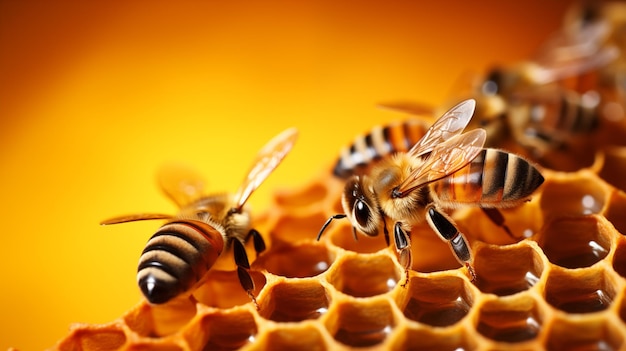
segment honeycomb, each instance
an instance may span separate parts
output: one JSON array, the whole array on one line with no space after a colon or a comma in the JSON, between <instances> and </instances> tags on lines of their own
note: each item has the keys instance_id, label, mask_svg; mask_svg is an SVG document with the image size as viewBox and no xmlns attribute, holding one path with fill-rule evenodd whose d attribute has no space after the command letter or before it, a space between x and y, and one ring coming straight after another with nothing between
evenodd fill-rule
<instances>
[{"instance_id":1,"label":"honeycomb","mask_svg":"<svg viewBox=\"0 0 626 351\"><path fill-rule=\"evenodd\" d=\"M597 155L593 165L575 172L542 171L546 180L532 200L520 207L503 211L507 224L520 237L512 238L493 225L479 209L463 209L453 213L454 218L471 243L477 280L472 282L442 240L425 225L412 230L413 265L406 286L402 286L405 276L393 249L386 246L383 236L354 238L348 221L335 220L319 242L314 239L328 216L341 212L340 197L343 183L331 176L330 168L299 188L275 190L266 211L256 216L256 226L265 236L269 249L254 260L252 267L259 307L255 308L239 284L232 260L222 260L191 299L176 300L163 305L151 305L143 300L118 319L106 324L77 324L51 349L56 350L306 350L344 350L358 348L375 350L626 350L626 237L621 233L626 233L626 149L616 148Z\"/></svg>"}]
</instances>

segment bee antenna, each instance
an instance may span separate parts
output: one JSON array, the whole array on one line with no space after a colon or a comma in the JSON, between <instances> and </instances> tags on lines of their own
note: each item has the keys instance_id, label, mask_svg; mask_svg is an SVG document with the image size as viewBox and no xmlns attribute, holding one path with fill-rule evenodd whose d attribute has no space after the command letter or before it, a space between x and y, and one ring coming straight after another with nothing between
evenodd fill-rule
<instances>
[{"instance_id":1,"label":"bee antenna","mask_svg":"<svg viewBox=\"0 0 626 351\"><path fill-rule=\"evenodd\" d=\"M319 241L322 235L325 230L329 225L332 221L334 219L342 219L346 217L346 215L344 214L336 214L332 216L328 218L328 219L324 224L321 229L318 235L316 240Z\"/></svg>"}]
</instances>

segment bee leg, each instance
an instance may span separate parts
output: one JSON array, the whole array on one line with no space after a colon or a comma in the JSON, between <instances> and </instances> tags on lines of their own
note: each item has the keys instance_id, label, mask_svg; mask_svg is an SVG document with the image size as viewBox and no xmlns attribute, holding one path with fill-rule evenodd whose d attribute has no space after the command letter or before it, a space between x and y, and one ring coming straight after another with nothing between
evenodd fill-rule
<instances>
[{"instance_id":1,"label":"bee leg","mask_svg":"<svg viewBox=\"0 0 626 351\"><path fill-rule=\"evenodd\" d=\"M405 280L401 286L404 287L406 286L409 280L409 270L411 266L412 260L410 246L410 238L408 234L401 228L401 223L397 221L394 227L394 240L400 264L404 267L405 273Z\"/></svg>"},{"instance_id":2,"label":"bee leg","mask_svg":"<svg viewBox=\"0 0 626 351\"><path fill-rule=\"evenodd\" d=\"M258 258L258 255L266 250L266 246L264 240L258 231L254 229L251 229L248 234L248 238L252 237L255 250Z\"/></svg>"},{"instance_id":3,"label":"bee leg","mask_svg":"<svg viewBox=\"0 0 626 351\"><path fill-rule=\"evenodd\" d=\"M472 282L476 280L476 275L472 266L472 261L470 249L465 236L460 232L459 232L451 218L439 211L432 205L427 208L427 220L432 229L442 238L448 242L454 254L459 262L466 267L471 277Z\"/></svg>"},{"instance_id":4,"label":"bee leg","mask_svg":"<svg viewBox=\"0 0 626 351\"><path fill-rule=\"evenodd\" d=\"M237 266L237 272L239 281L241 285L248 295L254 304L257 309L259 308L256 298L253 294L254 288L254 282L249 272L250 266L246 251L242 243L238 240L233 240L233 246L234 256L235 262Z\"/></svg>"},{"instance_id":5,"label":"bee leg","mask_svg":"<svg viewBox=\"0 0 626 351\"><path fill-rule=\"evenodd\" d=\"M509 228L505 223L505 219L501 212L498 209L494 208L486 208L480 207L483 211L494 224L500 227L513 239L517 240L520 238L515 237Z\"/></svg>"},{"instance_id":6,"label":"bee leg","mask_svg":"<svg viewBox=\"0 0 626 351\"><path fill-rule=\"evenodd\" d=\"M324 224L320 230L320 232L319 232L316 240L319 241L323 233L330 223L335 219L342 219L348 217L344 214L336 214L332 216L328 218L328 219Z\"/></svg>"}]
</instances>

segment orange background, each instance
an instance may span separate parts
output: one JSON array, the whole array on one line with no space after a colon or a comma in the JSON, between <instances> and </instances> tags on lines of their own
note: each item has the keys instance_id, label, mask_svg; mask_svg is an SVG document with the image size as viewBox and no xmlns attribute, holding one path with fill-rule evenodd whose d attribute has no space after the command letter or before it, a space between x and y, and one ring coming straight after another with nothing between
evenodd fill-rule
<instances>
[{"instance_id":1,"label":"orange background","mask_svg":"<svg viewBox=\"0 0 626 351\"><path fill-rule=\"evenodd\" d=\"M509 63L527 58L548 34L557 28L569 1L437 1L429 2L392 0L380 1L232 1L218 2L132 2L0 1L0 189L2 204L0 316L0 350L12 346L32 351L52 346L66 334L72 322L100 323L113 321L141 299L135 280L137 259L147 239L160 224L148 222L100 228L98 222L110 216L138 212L172 212L176 209L159 193L154 181L155 170L166 161L179 160L195 166L208 177L212 190L235 190L259 147L284 128L296 125L302 134L294 150L251 200L252 207L261 211L273 188L303 184L334 160L339 148L373 125L402 117L376 108L375 103L402 98L438 103L448 97L457 77L469 71L481 72L494 62Z\"/></svg>"}]
</instances>

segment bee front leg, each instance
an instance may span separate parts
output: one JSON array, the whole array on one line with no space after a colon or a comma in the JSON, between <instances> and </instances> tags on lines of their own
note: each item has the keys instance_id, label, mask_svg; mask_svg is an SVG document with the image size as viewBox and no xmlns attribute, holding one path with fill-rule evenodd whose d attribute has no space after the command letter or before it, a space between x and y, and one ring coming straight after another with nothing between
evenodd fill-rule
<instances>
[{"instance_id":1,"label":"bee front leg","mask_svg":"<svg viewBox=\"0 0 626 351\"><path fill-rule=\"evenodd\" d=\"M233 240L233 249L235 262L237 266L237 272L239 281L241 285L248 295L258 310L259 306L253 293L254 289L254 283L252 278L249 272L250 266L247 254L244 245L238 240Z\"/></svg>"},{"instance_id":2,"label":"bee front leg","mask_svg":"<svg viewBox=\"0 0 626 351\"><path fill-rule=\"evenodd\" d=\"M266 247L264 240L258 231L254 229L251 229L248 234L246 241L251 237L252 237L255 250L257 257L261 253L265 251Z\"/></svg>"},{"instance_id":3,"label":"bee front leg","mask_svg":"<svg viewBox=\"0 0 626 351\"><path fill-rule=\"evenodd\" d=\"M472 258L468 243L464 235L460 232L458 230L452 219L431 205L427 209L427 221L433 230L443 239L448 242L455 256L459 262L466 267L471 277L472 282L476 280L476 275L472 265Z\"/></svg>"},{"instance_id":4,"label":"bee front leg","mask_svg":"<svg viewBox=\"0 0 626 351\"><path fill-rule=\"evenodd\" d=\"M396 249L400 264L404 267L405 275L405 280L401 287L406 287L409 280L409 270L411 266L412 260L411 252L410 247L410 238L408 234L402 229L400 222L396 222L394 226L394 241Z\"/></svg>"}]
</instances>

